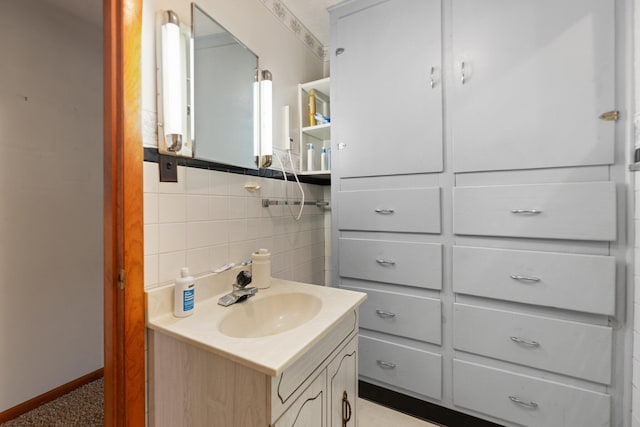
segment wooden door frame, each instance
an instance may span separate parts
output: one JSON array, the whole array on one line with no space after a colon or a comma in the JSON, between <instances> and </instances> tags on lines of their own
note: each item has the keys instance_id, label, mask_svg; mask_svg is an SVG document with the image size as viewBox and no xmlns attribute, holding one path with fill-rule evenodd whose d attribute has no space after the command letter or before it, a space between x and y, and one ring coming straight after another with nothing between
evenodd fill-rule
<instances>
[{"instance_id":1,"label":"wooden door frame","mask_svg":"<svg viewBox=\"0 0 640 427\"><path fill-rule=\"evenodd\" d=\"M145 315L143 272L143 197L142 182L143 152L140 121L141 77L140 78L142 0L103 0L104 50L104 295L104 356L105 426L145 426Z\"/></svg>"}]
</instances>

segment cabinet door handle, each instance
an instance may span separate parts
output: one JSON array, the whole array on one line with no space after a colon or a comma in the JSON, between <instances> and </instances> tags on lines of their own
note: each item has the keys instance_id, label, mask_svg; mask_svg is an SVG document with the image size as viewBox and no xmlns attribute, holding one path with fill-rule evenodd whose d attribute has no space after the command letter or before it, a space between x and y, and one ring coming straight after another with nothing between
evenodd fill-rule
<instances>
[{"instance_id":1,"label":"cabinet door handle","mask_svg":"<svg viewBox=\"0 0 640 427\"><path fill-rule=\"evenodd\" d=\"M435 76L434 78L435 71L435 67L432 66L430 70L430 87L433 89L435 86Z\"/></svg>"},{"instance_id":2,"label":"cabinet door handle","mask_svg":"<svg viewBox=\"0 0 640 427\"><path fill-rule=\"evenodd\" d=\"M536 341L523 339L515 336L510 336L510 339L514 342L518 343L519 344L523 344L532 347L539 347L540 343Z\"/></svg>"},{"instance_id":3,"label":"cabinet door handle","mask_svg":"<svg viewBox=\"0 0 640 427\"><path fill-rule=\"evenodd\" d=\"M519 399L518 397L514 396L508 396L511 401L519 405L529 408L533 409L537 409L539 406L537 403L533 402L526 402Z\"/></svg>"},{"instance_id":4,"label":"cabinet door handle","mask_svg":"<svg viewBox=\"0 0 640 427\"><path fill-rule=\"evenodd\" d=\"M351 405L348 399L348 395L346 391L347 390L343 391L342 406L342 426L345 427L347 426L347 422L351 419L352 411Z\"/></svg>"},{"instance_id":5,"label":"cabinet door handle","mask_svg":"<svg viewBox=\"0 0 640 427\"><path fill-rule=\"evenodd\" d=\"M376 213L384 215L389 215L394 213L395 212L394 209L390 209L376 208L375 211Z\"/></svg>"},{"instance_id":6,"label":"cabinet door handle","mask_svg":"<svg viewBox=\"0 0 640 427\"><path fill-rule=\"evenodd\" d=\"M461 62L461 83L464 85L466 83L465 68L465 62Z\"/></svg>"},{"instance_id":7,"label":"cabinet door handle","mask_svg":"<svg viewBox=\"0 0 640 427\"><path fill-rule=\"evenodd\" d=\"M395 369L397 365L394 363L381 360L377 360L377 363L381 368L386 369Z\"/></svg>"},{"instance_id":8,"label":"cabinet door handle","mask_svg":"<svg viewBox=\"0 0 640 427\"><path fill-rule=\"evenodd\" d=\"M382 310L376 309L376 312L380 317L385 318L392 318L396 317L396 314L391 312L384 311Z\"/></svg>"},{"instance_id":9,"label":"cabinet door handle","mask_svg":"<svg viewBox=\"0 0 640 427\"><path fill-rule=\"evenodd\" d=\"M511 213L516 214L530 214L534 215L537 214L541 214L543 211L535 209L513 209L512 208Z\"/></svg>"},{"instance_id":10,"label":"cabinet door handle","mask_svg":"<svg viewBox=\"0 0 640 427\"><path fill-rule=\"evenodd\" d=\"M383 258L377 258L376 261L378 264L385 265L395 265L396 263L395 261L382 259Z\"/></svg>"},{"instance_id":11,"label":"cabinet door handle","mask_svg":"<svg viewBox=\"0 0 640 427\"><path fill-rule=\"evenodd\" d=\"M511 278L515 280L527 281L534 282L539 282L541 279L537 277L530 276L514 275L510 275Z\"/></svg>"}]
</instances>

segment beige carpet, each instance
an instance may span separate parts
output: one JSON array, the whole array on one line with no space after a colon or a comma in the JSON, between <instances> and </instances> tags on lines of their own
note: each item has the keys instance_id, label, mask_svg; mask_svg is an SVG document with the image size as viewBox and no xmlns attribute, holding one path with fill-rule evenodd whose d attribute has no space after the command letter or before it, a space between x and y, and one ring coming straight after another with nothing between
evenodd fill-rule
<instances>
[{"instance_id":1,"label":"beige carpet","mask_svg":"<svg viewBox=\"0 0 640 427\"><path fill-rule=\"evenodd\" d=\"M75 390L55 400L41 406L13 420L0 424L0 427L21 427L26 426L49 427L94 427L103 426L104 401L103 388L103 379L99 379Z\"/></svg>"}]
</instances>

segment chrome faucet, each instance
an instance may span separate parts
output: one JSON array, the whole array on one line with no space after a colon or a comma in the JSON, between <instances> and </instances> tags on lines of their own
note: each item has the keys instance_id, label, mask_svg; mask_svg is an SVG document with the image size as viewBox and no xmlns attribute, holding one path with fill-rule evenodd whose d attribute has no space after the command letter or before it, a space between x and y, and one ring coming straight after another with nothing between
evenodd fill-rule
<instances>
[{"instance_id":1,"label":"chrome faucet","mask_svg":"<svg viewBox=\"0 0 640 427\"><path fill-rule=\"evenodd\" d=\"M241 302L255 295L258 290L256 287L245 287L252 281L251 273L248 271L240 271L236 277L236 281L233 285L233 291L219 299L218 304L226 307L235 303Z\"/></svg>"}]
</instances>

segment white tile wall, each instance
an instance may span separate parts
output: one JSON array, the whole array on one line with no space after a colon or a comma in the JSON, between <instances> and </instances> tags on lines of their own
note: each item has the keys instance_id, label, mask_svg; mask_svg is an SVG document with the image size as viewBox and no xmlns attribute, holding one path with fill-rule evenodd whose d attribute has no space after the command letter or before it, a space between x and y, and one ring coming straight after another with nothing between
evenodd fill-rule
<instances>
[{"instance_id":1,"label":"white tile wall","mask_svg":"<svg viewBox=\"0 0 640 427\"><path fill-rule=\"evenodd\" d=\"M300 194L297 184L278 180L184 167L178 167L178 183L160 183L158 163L144 162L144 216L145 236L144 247L145 261L144 282L147 289L175 281L182 266L187 266L193 275L205 274L222 265L231 262L238 263L250 257L252 252L260 248L268 248L272 254L272 273L275 277L325 285L325 237L327 224L324 210L313 206L306 206L300 220L296 221L286 206L261 207L261 199L266 198L284 200L287 191L291 200L299 200ZM322 186L303 184L306 200L327 200L328 194ZM256 182L261 188L254 194L243 187L247 182ZM300 207L292 207L295 214Z\"/></svg>"}]
</instances>

